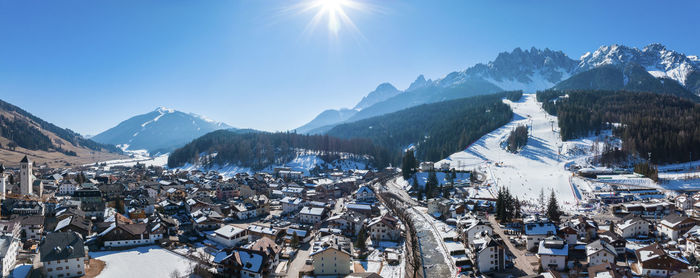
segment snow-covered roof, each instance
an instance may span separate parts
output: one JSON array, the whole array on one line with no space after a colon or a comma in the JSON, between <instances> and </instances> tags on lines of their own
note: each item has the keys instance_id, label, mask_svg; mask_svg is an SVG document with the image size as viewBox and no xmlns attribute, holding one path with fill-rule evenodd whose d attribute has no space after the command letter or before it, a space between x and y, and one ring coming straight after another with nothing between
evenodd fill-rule
<instances>
[{"instance_id":1,"label":"snow-covered roof","mask_svg":"<svg viewBox=\"0 0 700 278\"><path fill-rule=\"evenodd\" d=\"M561 248L556 248L551 246L549 247L545 244L546 240L542 240L539 245L538 254L540 255L561 256L568 256L568 244L564 243Z\"/></svg>"},{"instance_id":2,"label":"snow-covered roof","mask_svg":"<svg viewBox=\"0 0 700 278\"><path fill-rule=\"evenodd\" d=\"M550 223L535 223L533 224L529 224L525 225L525 234L528 235L540 235L555 234L556 232L556 227L554 224Z\"/></svg>"},{"instance_id":3,"label":"snow-covered roof","mask_svg":"<svg viewBox=\"0 0 700 278\"><path fill-rule=\"evenodd\" d=\"M347 209L358 210L371 210L371 206L364 204L358 204L350 203L345 205Z\"/></svg>"},{"instance_id":4,"label":"snow-covered roof","mask_svg":"<svg viewBox=\"0 0 700 278\"><path fill-rule=\"evenodd\" d=\"M214 231L215 234L219 236L227 238L231 238L238 234L245 232L245 230L234 226L232 225L226 225Z\"/></svg>"},{"instance_id":5,"label":"snow-covered roof","mask_svg":"<svg viewBox=\"0 0 700 278\"><path fill-rule=\"evenodd\" d=\"M310 207L303 207L301 211L298 213L303 214L307 214L316 216L320 216L323 214L324 210L324 208Z\"/></svg>"},{"instance_id":6,"label":"snow-covered roof","mask_svg":"<svg viewBox=\"0 0 700 278\"><path fill-rule=\"evenodd\" d=\"M239 250L235 252L237 252L239 257L242 269L248 271L258 273L261 271L263 260L263 256L257 253L251 252L244 250Z\"/></svg>"},{"instance_id":7,"label":"snow-covered roof","mask_svg":"<svg viewBox=\"0 0 700 278\"><path fill-rule=\"evenodd\" d=\"M58 231L69 225L73 216L70 216L58 222L54 231Z\"/></svg>"}]
</instances>

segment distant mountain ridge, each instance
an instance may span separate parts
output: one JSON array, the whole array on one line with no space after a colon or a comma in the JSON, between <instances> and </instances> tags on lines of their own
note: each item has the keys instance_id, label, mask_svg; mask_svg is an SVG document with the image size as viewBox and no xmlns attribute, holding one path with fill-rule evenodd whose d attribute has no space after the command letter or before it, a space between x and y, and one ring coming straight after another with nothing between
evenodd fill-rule
<instances>
[{"instance_id":1,"label":"distant mountain ridge","mask_svg":"<svg viewBox=\"0 0 700 278\"><path fill-rule=\"evenodd\" d=\"M676 81L696 94L700 93L699 88L689 83L692 73L696 72L700 70L700 61L697 56L689 56L672 50L668 50L664 45L657 43L653 43L648 45L641 49L616 44L609 46L602 46L592 53L588 52L581 57L579 65L577 67L577 72L581 72L596 68L603 66L613 66L619 68L623 68L631 64L636 64L641 66L654 77L659 78L668 78Z\"/></svg>"},{"instance_id":2,"label":"distant mountain ridge","mask_svg":"<svg viewBox=\"0 0 700 278\"><path fill-rule=\"evenodd\" d=\"M164 153L169 152L203 135L216 130L223 129L231 129L231 127L225 123L217 122L196 114L182 112L162 107L159 107L153 111L145 114L135 116L120 123L116 126L92 137L92 140L121 146L125 150L137 150L144 149L152 153Z\"/></svg>"},{"instance_id":3,"label":"distant mountain ridge","mask_svg":"<svg viewBox=\"0 0 700 278\"><path fill-rule=\"evenodd\" d=\"M49 163L55 166L64 166L73 163L77 164L94 162L104 159L115 159L121 157L121 150L112 145L102 144L85 138L69 129L61 128L38 117L14 105L0 100L0 161L7 163L18 163L20 159L26 155L39 163Z\"/></svg>"},{"instance_id":4,"label":"distant mountain ridge","mask_svg":"<svg viewBox=\"0 0 700 278\"><path fill-rule=\"evenodd\" d=\"M656 42L641 49L619 45L602 46L593 52L586 53L577 60L569 57L561 51L556 51L546 48L542 50L536 48L526 49L516 48L512 51L499 53L493 61L486 63L480 63L461 71L452 72L441 78L433 80L420 75L404 90L386 90L391 92L384 94L377 93L382 86L396 88L388 83L382 83L377 89L366 96L352 109L346 109L340 117L340 110L326 110L307 124L296 130L301 133L325 133L337 124L352 122L397 111L417 105L509 90L521 90L532 92L553 88L570 90L583 89L598 89L644 91L677 95L686 98L698 100L700 95L700 59L696 56L691 56L670 50Z\"/></svg>"}]
</instances>

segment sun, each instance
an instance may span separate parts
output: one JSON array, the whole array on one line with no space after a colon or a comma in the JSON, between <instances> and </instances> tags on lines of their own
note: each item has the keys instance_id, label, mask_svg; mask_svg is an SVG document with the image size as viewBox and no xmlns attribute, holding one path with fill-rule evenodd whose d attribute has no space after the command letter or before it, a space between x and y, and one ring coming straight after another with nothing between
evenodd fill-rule
<instances>
[{"instance_id":1,"label":"sun","mask_svg":"<svg viewBox=\"0 0 700 278\"><path fill-rule=\"evenodd\" d=\"M302 13L315 13L307 25L305 32L311 32L316 29L319 25L325 24L329 33L337 37L342 28L349 29L352 33L361 34L348 14L348 10L369 11L369 6L356 0L309 0L303 2L300 8Z\"/></svg>"}]
</instances>

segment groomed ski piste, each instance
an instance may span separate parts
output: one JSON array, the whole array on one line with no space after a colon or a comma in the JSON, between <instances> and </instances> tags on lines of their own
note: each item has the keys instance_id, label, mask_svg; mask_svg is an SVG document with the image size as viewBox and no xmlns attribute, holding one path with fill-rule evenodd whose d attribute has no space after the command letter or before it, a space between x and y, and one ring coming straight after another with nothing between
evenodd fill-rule
<instances>
[{"instance_id":1,"label":"groomed ski piste","mask_svg":"<svg viewBox=\"0 0 700 278\"><path fill-rule=\"evenodd\" d=\"M562 142L560 137L557 117L547 114L536 100L535 94L524 94L520 101L512 102L504 98L504 102L510 105L514 113L513 120L507 124L484 136L463 151L455 153L435 164L439 166L445 162L449 163L451 168L462 170L470 170L475 169L486 174L486 184L490 185L491 192L495 196L499 187L507 187L513 195L524 201L530 201L535 204L543 188L547 198L553 189L560 203L565 210L575 210L582 196L575 185L578 181L566 167L569 162L586 160L588 151L596 138L592 137ZM513 153L504 149L503 145L512 130L521 125L529 126L529 138L526 146L517 153Z\"/></svg>"}]
</instances>

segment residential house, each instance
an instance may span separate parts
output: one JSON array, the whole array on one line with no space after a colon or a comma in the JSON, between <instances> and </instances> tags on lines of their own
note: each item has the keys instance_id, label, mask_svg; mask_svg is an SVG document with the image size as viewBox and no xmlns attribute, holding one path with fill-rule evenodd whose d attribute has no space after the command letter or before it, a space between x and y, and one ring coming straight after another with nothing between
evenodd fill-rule
<instances>
[{"instance_id":1,"label":"residential house","mask_svg":"<svg viewBox=\"0 0 700 278\"><path fill-rule=\"evenodd\" d=\"M589 278L622 278L633 277L628 268L618 266L614 263L607 262L609 263L604 263L596 265L590 265L587 269Z\"/></svg>"},{"instance_id":2,"label":"residential house","mask_svg":"<svg viewBox=\"0 0 700 278\"><path fill-rule=\"evenodd\" d=\"M604 232L599 234L599 238L604 241L613 246L614 250L617 255L621 255L625 254L626 250L626 240L612 231L606 231Z\"/></svg>"},{"instance_id":3,"label":"residential house","mask_svg":"<svg viewBox=\"0 0 700 278\"><path fill-rule=\"evenodd\" d=\"M105 204L102 195L101 191L93 184L86 184L88 183L82 185L74 191L73 196L73 200L80 200L80 209L85 212L86 216L89 218L95 217L96 219L100 219L104 218Z\"/></svg>"},{"instance_id":4,"label":"residential house","mask_svg":"<svg viewBox=\"0 0 700 278\"><path fill-rule=\"evenodd\" d=\"M540 241L538 250L537 255L539 257L541 266L543 270L552 270L561 271L565 269L569 250L568 245L564 241L564 240L556 236L550 236Z\"/></svg>"},{"instance_id":5,"label":"residential house","mask_svg":"<svg viewBox=\"0 0 700 278\"><path fill-rule=\"evenodd\" d=\"M464 243L468 244L474 240L476 236L480 234L485 233L489 235L493 234L493 229L489 223L485 222L481 219L474 217L472 218L462 219L458 222L458 226L461 231L461 236Z\"/></svg>"},{"instance_id":6,"label":"residential house","mask_svg":"<svg viewBox=\"0 0 700 278\"><path fill-rule=\"evenodd\" d=\"M693 208L694 200L691 196L685 195L680 195L675 198L675 205L678 210L685 211L689 210Z\"/></svg>"},{"instance_id":7,"label":"residential house","mask_svg":"<svg viewBox=\"0 0 700 278\"><path fill-rule=\"evenodd\" d=\"M119 217L115 217L115 221L105 230L100 233L99 235L105 247L120 247L146 245L155 244L164 237L165 227L158 223L141 223L125 222L121 221Z\"/></svg>"},{"instance_id":8,"label":"residential house","mask_svg":"<svg viewBox=\"0 0 700 278\"><path fill-rule=\"evenodd\" d=\"M386 214L381 217L378 217L372 220L368 225L369 235L373 242L378 243L381 241L396 241L400 239L401 235L401 230L398 219L388 214Z\"/></svg>"},{"instance_id":9,"label":"residential house","mask_svg":"<svg viewBox=\"0 0 700 278\"><path fill-rule=\"evenodd\" d=\"M525 224L524 229L524 233L526 237L526 250L533 250L537 248L540 244L540 242L546 238L556 234L556 227L553 223L547 222L539 222L535 223L531 223Z\"/></svg>"},{"instance_id":10,"label":"residential house","mask_svg":"<svg viewBox=\"0 0 700 278\"><path fill-rule=\"evenodd\" d=\"M688 232L692 227L696 225L696 221L694 219L675 213L673 213L666 216L661 220L657 226L659 233L663 235L667 238L673 241L677 241L680 236Z\"/></svg>"},{"instance_id":11,"label":"residential house","mask_svg":"<svg viewBox=\"0 0 700 278\"><path fill-rule=\"evenodd\" d=\"M649 228L650 222L637 215L628 215L622 219L621 223L615 224L615 232L619 235L624 238L631 238L639 236L645 236L649 234Z\"/></svg>"},{"instance_id":12,"label":"residential house","mask_svg":"<svg viewBox=\"0 0 700 278\"><path fill-rule=\"evenodd\" d=\"M570 245L571 246L576 245L578 241L579 235L578 231L573 228L569 226L564 226L566 227L561 228L558 233L557 235L566 241L566 243Z\"/></svg>"},{"instance_id":13,"label":"residential house","mask_svg":"<svg viewBox=\"0 0 700 278\"><path fill-rule=\"evenodd\" d=\"M209 207L207 208L198 210L191 214L191 218L193 219L193 225L196 230L201 231L207 231L217 229L222 225L223 221L223 217L219 208L217 207Z\"/></svg>"},{"instance_id":14,"label":"residential house","mask_svg":"<svg viewBox=\"0 0 700 278\"><path fill-rule=\"evenodd\" d=\"M252 239L257 239L265 237L263 238L268 238L274 241L278 238L281 232L281 230L277 229L278 228L259 226L261 225L250 224L247 228Z\"/></svg>"},{"instance_id":15,"label":"residential house","mask_svg":"<svg viewBox=\"0 0 700 278\"><path fill-rule=\"evenodd\" d=\"M17 222L21 225L21 236L22 240L32 240L39 241L42 237L44 230L44 216L31 215L33 216L19 216L11 219Z\"/></svg>"},{"instance_id":16,"label":"residential house","mask_svg":"<svg viewBox=\"0 0 700 278\"><path fill-rule=\"evenodd\" d=\"M505 260L506 254L505 249L505 245L501 239L493 236L485 231L475 235L475 236L469 243L469 257L475 265L476 269L482 273L488 273L496 271L501 271L505 269Z\"/></svg>"},{"instance_id":17,"label":"residential house","mask_svg":"<svg viewBox=\"0 0 700 278\"><path fill-rule=\"evenodd\" d=\"M617 254L615 248L610 244L606 241L600 239L586 245L586 251L587 261L589 265L596 265L609 262L614 264Z\"/></svg>"},{"instance_id":18,"label":"residential house","mask_svg":"<svg viewBox=\"0 0 700 278\"><path fill-rule=\"evenodd\" d=\"M365 185L361 187L355 192L355 197L358 202L373 202L377 199L376 198L375 194L372 188L366 185Z\"/></svg>"},{"instance_id":19,"label":"residential house","mask_svg":"<svg viewBox=\"0 0 700 278\"><path fill-rule=\"evenodd\" d=\"M568 221L567 225L577 231L578 238L586 242L590 242L590 240L597 238L597 234L598 226L595 221L584 216L579 215Z\"/></svg>"},{"instance_id":20,"label":"residential house","mask_svg":"<svg viewBox=\"0 0 700 278\"><path fill-rule=\"evenodd\" d=\"M236 227L232 225L226 225L212 232L207 234L207 238L212 241L227 247L235 247L249 241L249 235L248 230Z\"/></svg>"},{"instance_id":21,"label":"residential house","mask_svg":"<svg viewBox=\"0 0 700 278\"><path fill-rule=\"evenodd\" d=\"M266 237L263 237L243 247L245 249L256 251L264 253L264 260L262 266L264 273L274 273L276 268L279 263L280 255L282 248L276 244L274 240Z\"/></svg>"},{"instance_id":22,"label":"residential house","mask_svg":"<svg viewBox=\"0 0 700 278\"><path fill-rule=\"evenodd\" d=\"M353 272L352 263L352 244L349 238L335 235L329 235L327 236L321 237L314 242L310 254L312 261L314 275L330 275L343 276Z\"/></svg>"},{"instance_id":23,"label":"residential house","mask_svg":"<svg viewBox=\"0 0 700 278\"><path fill-rule=\"evenodd\" d=\"M0 265L0 273L2 273L2 277L8 277L14 268L18 254L22 244L19 237L17 233L13 234L5 235L6 234L0 235L0 259L2 262Z\"/></svg>"},{"instance_id":24,"label":"residential house","mask_svg":"<svg viewBox=\"0 0 700 278\"><path fill-rule=\"evenodd\" d=\"M92 222L82 217L74 215L67 215L60 220L55 227L54 232L75 232L82 236L84 240L91 233L92 227Z\"/></svg>"},{"instance_id":25,"label":"residential house","mask_svg":"<svg viewBox=\"0 0 700 278\"><path fill-rule=\"evenodd\" d=\"M58 232L56 233L49 233L41 242L39 246L39 260L43 265L43 276L48 278L69 277L82 277L85 273L85 264L88 259L87 251L82 238L77 233L71 232Z\"/></svg>"},{"instance_id":26,"label":"residential house","mask_svg":"<svg viewBox=\"0 0 700 278\"><path fill-rule=\"evenodd\" d=\"M281 205L283 213L283 214L287 214L296 212L303 207L303 199L299 198L291 197L284 197L284 198L280 200Z\"/></svg>"},{"instance_id":27,"label":"residential house","mask_svg":"<svg viewBox=\"0 0 700 278\"><path fill-rule=\"evenodd\" d=\"M306 206L301 209L301 210L298 215L300 223L306 224L310 224L314 225L319 223L323 220L325 213L326 213L325 208L311 207Z\"/></svg>"},{"instance_id":28,"label":"residential house","mask_svg":"<svg viewBox=\"0 0 700 278\"><path fill-rule=\"evenodd\" d=\"M327 219L328 227L332 229L340 229L341 233L347 236L353 237L358 235L361 229L364 225L363 219L364 221L365 217L363 216L361 217L356 215L353 212L347 211L340 214L332 216Z\"/></svg>"},{"instance_id":29,"label":"residential house","mask_svg":"<svg viewBox=\"0 0 700 278\"><path fill-rule=\"evenodd\" d=\"M262 278L265 270L263 263L265 260L265 254L262 252L251 250L237 248L220 262L224 267L223 274L228 277L241 277Z\"/></svg>"},{"instance_id":30,"label":"residential house","mask_svg":"<svg viewBox=\"0 0 700 278\"><path fill-rule=\"evenodd\" d=\"M665 250L662 246L657 243L635 250L637 261L631 266L633 270L637 275L655 277L666 277L680 273L683 270L688 268L688 263L683 259L676 255L672 255Z\"/></svg>"}]
</instances>

